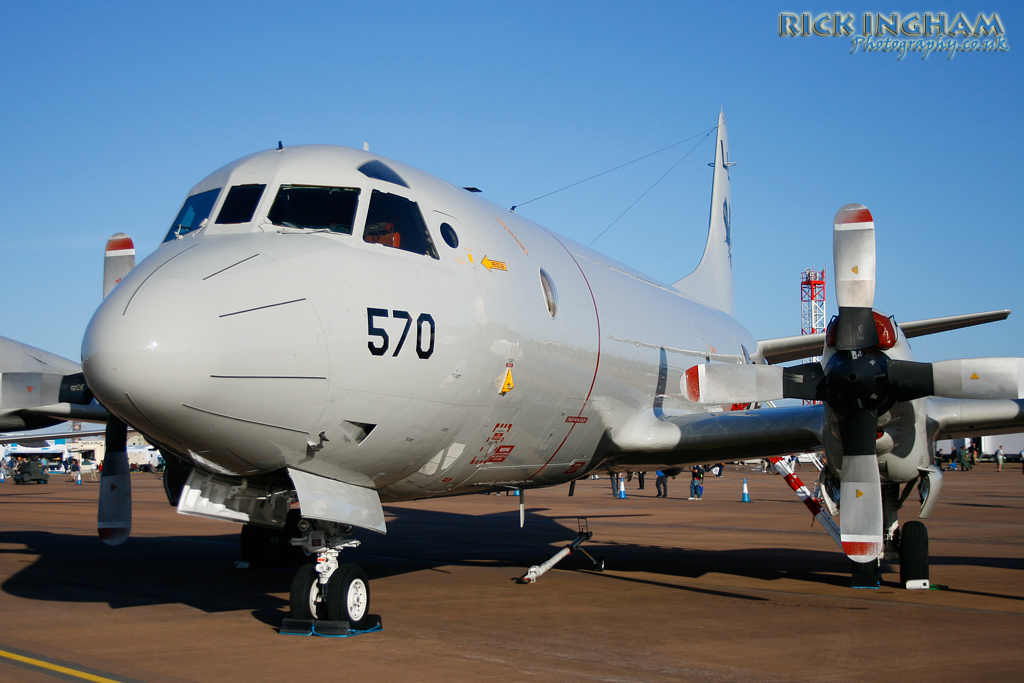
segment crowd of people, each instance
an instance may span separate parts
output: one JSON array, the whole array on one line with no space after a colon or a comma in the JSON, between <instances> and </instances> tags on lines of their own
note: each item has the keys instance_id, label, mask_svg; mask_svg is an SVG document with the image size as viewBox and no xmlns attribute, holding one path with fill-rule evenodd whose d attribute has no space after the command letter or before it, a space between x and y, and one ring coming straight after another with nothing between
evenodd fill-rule
<instances>
[{"instance_id":1,"label":"crowd of people","mask_svg":"<svg viewBox=\"0 0 1024 683\"><path fill-rule=\"evenodd\" d=\"M691 476L689 500L702 500L704 475L710 473L717 477L723 477L725 468L723 463L717 463L713 465L694 465L688 469ZM612 473L610 477L613 496L618 496L620 491L626 482L632 482L635 478L638 482L638 490L645 490L645 472ZM671 470L667 469L655 471L656 498L668 498L668 480L680 474L681 470ZM602 475L592 474L590 479L600 479Z\"/></svg>"},{"instance_id":2,"label":"crowd of people","mask_svg":"<svg viewBox=\"0 0 1024 683\"><path fill-rule=\"evenodd\" d=\"M978 448L962 446L952 449L947 455L941 447L936 453L935 462L943 471L969 471L978 464L981 454ZM997 466L997 472L1003 472L1006 459L1003 445L999 445L994 454L994 458ZM1020 454L1022 466L1022 472L1024 472L1024 449Z\"/></svg>"},{"instance_id":3,"label":"crowd of people","mask_svg":"<svg viewBox=\"0 0 1024 683\"><path fill-rule=\"evenodd\" d=\"M936 452L935 463L944 471L969 471L979 462L980 452L974 447L961 446L946 454L942 448ZM694 465L687 470L690 474L689 500L702 501L705 474L710 473L717 477L722 477L724 473L724 465L719 463L712 465ZM643 491L645 482L645 472L631 472L622 474L611 474L612 495L618 496L624 482L631 482L635 479L639 481L638 489ZM655 472L656 482L656 498L668 498L668 483L670 478L674 478L685 470L664 468ZM1006 458L1003 446L1001 444L994 453L998 473L1003 471ZM761 472L775 472L769 460L765 459L762 464ZM798 462L794 456L787 456L793 467L797 466ZM1024 472L1024 449L1021 453L1022 472ZM591 479L599 479L603 477L595 473L591 475Z\"/></svg>"},{"instance_id":4,"label":"crowd of people","mask_svg":"<svg viewBox=\"0 0 1024 683\"><path fill-rule=\"evenodd\" d=\"M76 482L81 475L87 473L91 476L91 481L98 482L98 474L102 466L96 464L92 459L81 459L73 457L62 458L51 463L49 458L41 457L31 457L11 453L0 457L0 471L5 479L20 475L25 476L37 474L33 470L67 474L66 482Z\"/></svg>"},{"instance_id":5,"label":"crowd of people","mask_svg":"<svg viewBox=\"0 0 1024 683\"><path fill-rule=\"evenodd\" d=\"M102 469L102 462L98 463L90 458L79 458L71 455L61 458L49 458L37 455L27 456L14 452L0 455L0 481L19 475L28 475L33 466L40 471L45 471L49 474L66 474L66 482L77 482L80 475L84 480L87 475L89 482L98 482ZM148 462L140 464L133 462L129 465L130 472L141 472L158 473L162 472L165 464L163 458L157 453L155 457L151 455Z\"/></svg>"}]
</instances>

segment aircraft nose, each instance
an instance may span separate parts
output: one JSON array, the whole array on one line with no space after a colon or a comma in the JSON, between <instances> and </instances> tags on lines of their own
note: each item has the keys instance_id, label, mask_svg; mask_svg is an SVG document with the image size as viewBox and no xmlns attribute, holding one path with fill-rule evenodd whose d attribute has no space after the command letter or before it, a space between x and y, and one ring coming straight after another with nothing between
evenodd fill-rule
<instances>
[{"instance_id":1,"label":"aircraft nose","mask_svg":"<svg viewBox=\"0 0 1024 683\"><path fill-rule=\"evenodd\" d=\"M288 455L305 455L306 444L325 406L328 387L328 355L324 331L313 306L287 268L261 251L229 240L205 240L158 260L144 262L104 301L89 324L83 343L83 367L90 389L108 409L149 436L216 469L244 474L284 467Z\"/></svg>"}]
</instances>

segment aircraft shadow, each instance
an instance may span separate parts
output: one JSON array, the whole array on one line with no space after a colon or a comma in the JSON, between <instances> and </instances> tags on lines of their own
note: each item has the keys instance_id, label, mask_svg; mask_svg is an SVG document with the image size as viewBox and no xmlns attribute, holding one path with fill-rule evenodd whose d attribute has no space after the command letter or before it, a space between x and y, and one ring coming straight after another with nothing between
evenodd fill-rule
<instances>
[{"instance_id":1,"label":"aircraft shadow","mask_svg":"<svg viewBox=\"0 0 1024 683\"><path fill-rule=\"evenodd\" d=\"M108 603L111 608L180 603L209 613L249 609L257 619L273 623L287 608L287 600L278 596L288 592L293 568L238 570L233 565L240 558L236 533L214 536L133 537L121 547L108 547L92 536L23 530L0 532L0 557L21 554L39 558L8 578L0 587L10 595L37 600ZM343 561L361 564L371 580L425 570L442 570L447 566L507 567L510 581L522 575L529 566L541 563L576 536L575 521L528 514L525 529L518 528L518 510L481 515L386 507L390 518L388 535L360 534L361 547L343 552ZM678 531L679 546L665 547L639 544L602 542L599 535L583 547L594 557L603 556L607 563L606 579L653 584L679 590L750 600L761 599L744 594L676 583L672 579L693 579L712 573L772 581L787 578L810 583L849 586L849 562L837 552L786 548L741 548L717 551L687 548L686 530ZM1024 559L932 556L932 563L1024 570ZM578 552L559 563L558 569L593 571L593 565Z\"/></svg>"}]
</instances>

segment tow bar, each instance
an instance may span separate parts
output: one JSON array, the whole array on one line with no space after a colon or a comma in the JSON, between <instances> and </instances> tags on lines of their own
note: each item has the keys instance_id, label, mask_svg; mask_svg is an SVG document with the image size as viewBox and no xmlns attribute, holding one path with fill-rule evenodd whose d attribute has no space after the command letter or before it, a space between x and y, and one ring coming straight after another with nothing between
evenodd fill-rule
<instances>
[{"instance_id":1,"label":"tow bar","mask_svg":"<svg viewBox=\"0 0 1024 683\"><path fill-rule=\"evenodd\" d=\"M603 556L596 559L580 546L585 541L589 541L594 534L589 529L587 517L580 517L578 521L579 532L577 536L567 545L545 562L540 565L531 566L527 572L517 581L524 584L536 582L538 578L554 567L560 561L577 550L583 553L594 565L599 572L604 570L605 561Z\"/></svg>"}]
</instances>

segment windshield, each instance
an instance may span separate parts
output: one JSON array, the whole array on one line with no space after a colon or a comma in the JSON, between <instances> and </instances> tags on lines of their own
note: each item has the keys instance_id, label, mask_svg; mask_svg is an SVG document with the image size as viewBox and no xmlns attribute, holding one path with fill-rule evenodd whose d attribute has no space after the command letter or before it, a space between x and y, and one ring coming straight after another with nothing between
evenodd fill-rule
<instances>
[{"instance_id":1,"label":"windshield","mask_svg":"<svg viewBox=\"0 0 1024 683\"><path fill-rule=\"evenodd\" d=\"M251 221L266 185L261 184L236 185L230 189L217 218L216 223L221 224L237 224Z\"/></svg>"},{"instance_id":2,"label":"windshield","mask_svg":"<svg viewBox=\"0 0 1024 683\"><path fill-rule=\"evenodd\" d=\"M177 238L198 229L204 225L220 192L220 188L189 196L186 200L165 238L164 242Z\"/></svg>"},{"instance_id":3,"label":"windshield","mask_svg":"<svg viewBox=\"0 0 1024 683\"><path fill-rule=\"evenodd\" d=\"M371 196L363 238L365 242L383 245L429 256L435 259L439 258L421 213L416 202L394 194L373 190Z\"/></svg>"},{"instance_id":4,"label":"windshield","mask_svg":"<svg viewBox=\"0 0 1024 683\"><path fill-rule=\"evenodd\" d=\"M360 191L356 188L290 185L282 185L268 214L268 218L273 224L285 227L324 230L351 235Z\"/></svg>"}]
</instances>

